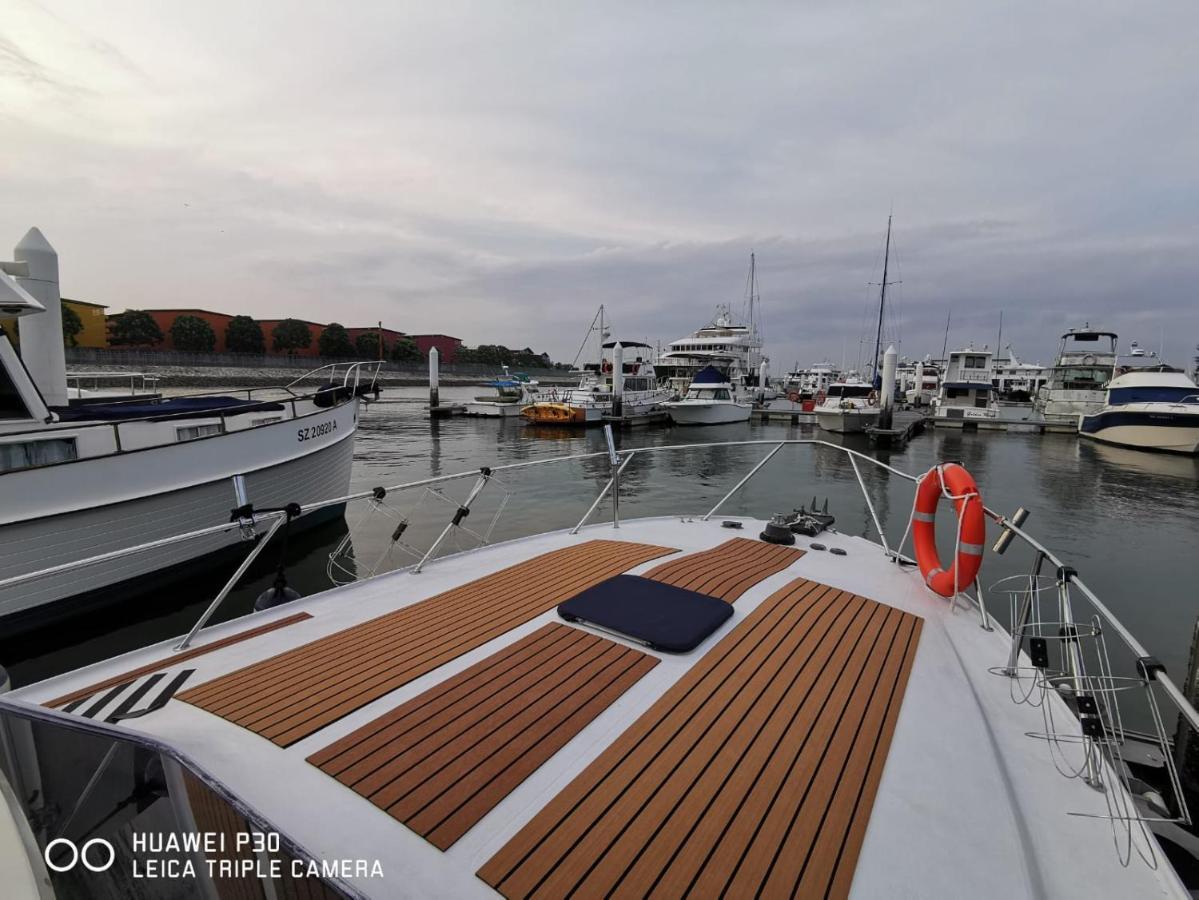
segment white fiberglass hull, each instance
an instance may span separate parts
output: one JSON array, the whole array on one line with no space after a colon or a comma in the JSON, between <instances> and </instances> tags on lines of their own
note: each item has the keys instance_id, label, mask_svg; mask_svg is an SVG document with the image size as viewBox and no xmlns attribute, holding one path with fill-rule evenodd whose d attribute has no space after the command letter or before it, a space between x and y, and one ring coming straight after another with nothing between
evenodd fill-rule
<instances>
[{"instance_id":1,"label":"white fiberglass hull","mask_svg":"<svg viewBox=\"0 0 1199 900\"><path fill-rule=\"evenodd\" d=\"M524 403L520 401L505 402L479 401L470 401L465 404L465 414L470 416L491 417L515 417L519 416Z\"/></svg>"},{"instance_id":2,"label":"white fiberglass hull","mask_svg":"<svg viewBox=\"0 0 1199 900\"><path fill-rule=\"evenodd\" d=\"M231 478L244 473L249 501L259 508L316 502L348 494L356 428L357 400L335 408L265 426L182 443L8 473L0 481L3 496L15 500L5 512L24 505L23 515L5 515L0 527L0 580L229 521L236 503ZM32 618L37 608L187 563L240 542L237 529L0 589L0 619L15 614ZM319 513L298 521L308 525L323 518Z\"/></svg>"},{"instance_id":3,"label":"white fiberglass hull","mask_svg":"<svg viewBox=\"0 0 1199 900\"><path fill-rule=\"evenodd\" d=\"M678 425L715 425L736 423L748 421L752 413L752 404L731 402L714 402L710 403L687 401L679 401L662 404L668 411L672 420Z\"/></svg>"},{"instance_id":4,"label":"white fiberglass hull","mask_svg":"<svg viewBox=\"0 0 1199 900\"><path fill-rule=\"evenodd\" d=\"M1079 435L1105 443L1137 449L1193 455L1199 454L1199 410L1192 411L1177 407L1160 410L1134 409L1130 406L1109 408L1096 415L1080 417Z\"/></svg>"},{"instance_id":5,"label":"white fiberglass hull","mask_svg":"<svg viewBox=\"0 0 1199 900\"><path fill-rule=\"evenodd\" d=\"M879 409L828 409L817 407L815 413L818 426L822 429L834 433L860 433L870 426L876 424L879 414Z\"/></svg>"}]
</instances>

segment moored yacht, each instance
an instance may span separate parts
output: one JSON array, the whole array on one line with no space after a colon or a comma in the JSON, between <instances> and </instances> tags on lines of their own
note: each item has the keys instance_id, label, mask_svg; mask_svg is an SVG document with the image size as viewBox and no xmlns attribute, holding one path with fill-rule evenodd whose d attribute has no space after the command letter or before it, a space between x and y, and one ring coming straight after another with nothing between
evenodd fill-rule
<instances>
[{"instance_id":1,"label":"moored yacht","mask_svg":"<svg viewBox=\"0 0 1199 900\"><path fill-rule=\"evenodd\" d=\"M914 476L826 442L785 440L767 444L762 460L710 509L683 498L667 517L620 520L620 473L640 466L636 493L651 490L656 454L711 453L711 445L609 451L610 479L579 525L437 558L445 534L467 535L462 507L452 512L421 563L202 630L189 646L173 639L0 695L1 762L14 788L7 796L41 874L58 896L147 897L146 873L169 871L171 897L434 897L633 896L1019 898L1188 898L1195 861L1175 838L1191 823L1166 730L1196 728L1199 715L1162 664L1128 632L1080 575L1012 518L990 509L965 468L946 463ZM870 465L870 482L915 498L906 533L865 538L825 529L832 515L779 515L796 497L749 516L721 512L765 462L786 450L837 458L834 478ZM503 492L506 472L572 471L587 455L461 472L342 498L367 504L437 485L474 484L466 501ZM1020 575L980 590L988 544ZM961 540L942 540L945 572L935 544L937 511ZM587 523L607 493L614 493L610 522ZM860 474L863 521L873 501ZM1112 657L1127 662L1127 674L1112 674Z\"/></svg>"},{"instance_id":2,"label":"moored yacht","mask_svg":"<svg viewBox=\"0 0 1199 900\"><path fill-rule=\"evenodd\" d=\"M899 395L908 405L916 407L930 407L937 397L940 384L940 373L938 367L927 357L925 360L909 364L898 371L901 382Z\"/></svg>"},{"instance_id":3,"label":"moored yacht","mask_svg":"<svg viewBox=\"0 0 1199 900\"><path fill-rule=\"evenodd\" d=\"M465 404L465 414L470 416L491 417L511 417L518 416L523 406L536 401L539 396L539 384L524 373L510 373L507 366L502 366L503 375L483 385L494 390L495 394L478 396Z\"/></svg>"},{"instance_id":4,"label":"moored yacht","mask_svg":"<svg viewBox=\"0 0 1199 900\"><path fill-rule=\"evenodd\" d=\"M1048 378L1043 366L1018 360L1010 344L1007 346L1008 356L1003 358L995 357L992 383L998 400L1014 403L1028 403L1034 399Z\"/></svg>"},{"instance_id":5,"label":"moored yacht","mask_svg":"<svg viewBox=\"0 0 1199 900\"><path fill-rule=\"evenodd\" d=\"M877 391L870 385L851 373L845 380L831 384L824 398L813 407L817 423L822 430L837 433L854 433L863 432L869 426L876 424L880 414Z\"/></svg>"},{"instance_id":6,"label":"moored yacht","mask_svg":"<svg viewBox=\"0 0 1199 900\"><path fill-rule=\"evenodd\" d=\"M0 264L0 318L18 318L21 356L0 332L0 619L6 629L38 624L70 607L129 596L131 585L151 573L179 573L256 536L254 529L229 520L231 508L276 507L340 496L348 490L361 397L375 391L379 362L329 365L285 386L165 398L139 396L122 403L69 399L62 345L57 254L38 230L32 228L15 250L16 262ZM201 522L214 528L205 538L116 560L105 556L133 545L144 545ZM94 562L68 575L63 572L30 580L33 573L60 569L90 558ZM329 507L307 525L341 514L341 507Z\"/></svg>"},{"instance_id":7,"label":"moored yacht","mask_svg":"<svg viewBox=\"0 0 1199 900\"><path fill-rule=\"evenodd\" d=\"M662 403L676 425L708 425L727 424L748 421L754 405L746 400L737 400L734 395L734 389L727 377L714 367L709 366L699 371L685 393L680 399Z\"/></svg>"},{"instance_id":8,"label":"moored yacht","mask_svg":"<svg viewBox=\"0 0 1199 900\"><path fill-rule=\"evenodd\" d=\"M1116 374L1118 337L1115 333L1093 329L1088 324L1080 329L1072 329L1063 334L1054 366L1045 373L1045 381L1037 392L1034 407L1046 422L1076 424L1080 414L1093 413L1103 406L1105 398L1104 386Z\"/></svg>"},{"instance_id":9,"label":"moored yacht","mask_svg":"<svg viewBox=\"0 0 1199 900\"><path fill-rule=\"evenodd\" d=\"M1108 382L1105 402L1100 411L1080 416L1078 433L1082 436L1107 443L1139 449L1188 454L1199 454L1199 386L1182 371L1162 365L1124 372Z\"/></svg>"},{"instance_id":10,"label":"moored yacht","mask_svg":"<svg viewBox=\"0 0 1199 900\"><path fill-rule=\"evenodd\" d=\"M968 348L950 353L936 399L933 420L936 427L985 428L999 417L999 409L994 399L992 376L992 353L988 350Z\"/></svg>"},{"instance_id":11,"label":"moored yacht","mask_svg":"<svg viewBox=\"0 0 1199 900\"><path fill-rule=\"evenodd\" d=\"M538 392L538 399L521 408L521 415L531 423L574 426L600 424L605 416L614 415L615 403L619 399L623 417L644 415L656 411L672 394L668 389L660 387L651 358L652 347L642 341L605 342L601 348L601 363L587 366L579 375L577 387Z\"/></svg>"}]
</instances>

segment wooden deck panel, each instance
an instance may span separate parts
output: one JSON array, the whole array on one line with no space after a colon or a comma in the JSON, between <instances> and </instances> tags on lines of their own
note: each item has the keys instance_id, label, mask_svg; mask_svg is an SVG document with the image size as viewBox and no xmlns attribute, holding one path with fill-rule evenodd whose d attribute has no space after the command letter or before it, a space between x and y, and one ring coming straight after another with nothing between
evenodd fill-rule
<instances>
[{"instance_id":1,"label":"wooden deck panel","mask_svg":"<svg viewBox=\"0 0 1199 900\"><path fill-rule=\"evenodd\" d=\"M654 657L580 630L553 622L309 757L309 761L444 850L450 846L658 662Z\"/></svg>"},{"instance_id":2,"label":"wooden deck panel","mask_svg":"<svg viewBox=\"0 0 1199 900\"><path fill-rule=\"evenodd\" d=\"M399 610L335 633L180 694L179 698L233 722L285 747L443 664L544 613L580 591L642 563L676 551L670 548L616 541L596 540L544 554Z\"/></svg>"},{"instance_id":3,"label":"wooden deck panel","mask_svg":"<svg viewBox=\"0 0 1199 900\"><path fill-rule=\"evenodd\" d=\"M101 690L135 680L141 676L162 670L179 663L278 629L313 617L308 612L301 612L293 615L222 638L213 642L178 652L169 657L158 660L47 701L44 705L53 708L60 707L91 696Z\"/></svg>"},{"instance_id":4,"label":"wooden deck panel","mask_svg":"<svg viewBox=\"0 0 1199 900\"><path fill-rule=\"evenodd\" d=\"M183 779L193 820L199 833L221 834L225 847L208 857L217 868L212 877L212 883L220 900L263 900L265 893L259 878L253 875L219 875L219 861L227 861L235 866L255 859L250 847L237 848L236 836L252 831L246 819L195 776L184 768Z\"/></svg>"},{"instance_id":5,"label":"wooden deck panel","mask_svg":"<svg viewBox=\"0 0 1199 900\"><path fill-rule=\"evenodd\" d=\"M920 619L873 601L800 579L776 592L749 615L484 866L478 876L508 897L584 895L741 896L847 896L919 636Z\"/></svg>"},{"instance_id":6,"label":"wooden deck panel","mask_svg":"<svg viewBox=\"0 0 1199 900\"><path fill-rule=\"evenodd\" d=\"M789 547L738 537L725 542L710 550L687 555L660 565L646 573L644 577L720 598L732 603L750 588L794 563L804 555L804 551Z\"/></svg>"}]
</instances>

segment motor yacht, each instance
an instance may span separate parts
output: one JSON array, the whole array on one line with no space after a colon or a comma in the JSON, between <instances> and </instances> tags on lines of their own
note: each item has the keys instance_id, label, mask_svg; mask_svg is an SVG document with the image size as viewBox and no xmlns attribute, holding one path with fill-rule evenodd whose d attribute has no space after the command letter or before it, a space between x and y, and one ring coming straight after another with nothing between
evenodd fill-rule
<instances>
[{"instance_id":1,"label":"motor yacht","mask_svg":"<svg viewBox=\"0 0 1199 900\"><path fill-rule=\"evenodd\" d=\"M1105 385L1115 376L1118 359L1117 335L1111 332L1093 329L1089 324L1080 329L1071 329L1062 335L1054 366L1046 374L1045 381L1037 392L1034 407L1046 422L1076 424L1080 415L1096 412L1103 406L1105 399Z\"/></svg>"},{"instance_id":2,"label":"motor yacht","mask_svg":"<svg viewBox=\"0 0 1199 900\"><path fill-rule=\"evenodd\" d=\"M1162 365L1123 372L1109 382L1106 391L1106 402L1098 412L1080 415L1079 434L1084 437L1111 444L1139 449L1188 454L1199 454L1199 387L1185 372Z\"/></svg>"},{"instance_id":3,"label":"motor yacht","mask_svg":"<svg viewBox=\"0 0 1199 900\"><path fill-rule=\"evenodd\" d=\"M712 508L680 498L672 516L621 519L621 481L635 473L638 496L652 488L655 461L665 454L712 453L712 445L644 448L488 467L340 497L371 511L432 486L470 485L466 498L413 566L350 584L0 694L1 759L11 787L8 854L29 853L29 866L9 866L10 886L38 879L59 896L170 896L371 897L696 896L1190 898L1195 864L1184 837L1191 822L1171 748L1172 725L1195 730L1199 715L1163 665L1123 626L1083 577L1030 532L1024 511L1009 517L985 505L981 487L951 463L912 475L827 441L742 442L763 456ZM868 539L825 528L834 516L788 514L796 496L748 516L723 512L767 462L785 465L789 453L819 453L832 477L857 477L866 523L881 484L915 510L903 535L878 530ZM439 556L470 533L465 511L519 468L523 478L582 463L611 473L577 526ZM942 542L948 574L937 559L932 515L950 483L955 500L938 505L962 540ZM1001 552L1020 574L980 588ZM605 497L612 515L592 520Z\"/></svg>"},{"instance_id":4,"label":"motor yacht","mask_svg":"<svg viewBox=\"0 0 1199 900\"><path fill-rule=\"evenodd\" d=\"M697 373L682 398L662 404L677 425L713 425L743 422L748 421L753 409L753 404L746 400L736 400L734 393L734 388L726 376L713 366L703 368Z\"/></svg>"},{"instance_id":5,"label":"motor yacht","mask_svg":"<svg viewBox=\"0 0 1199 900\"><path fill-rule=\"evenodd\" d=\"M978 428L995 427L999 414L999 407L995 401L992 374L992 354L988 349L979 350L968 348L950 352L943 378L939 387L932 420L937 427Z\"/></svg>"},{"instance_id":6,"label":"motor yacht","mask_svg":"<svg viewBox=\"0 0 1199 900\"><path fill-rule=\"evenodd\" d=\"M0 332L0 623L8 630L37 626L88 604L127 598L135 584L152 573L180 576L258 535L253 529L230 522L230 509L279 507L343 495L348 490L360 403L376 393L379 363L342 363L318 369L284 386L167 397L139 395L124 399L78 397L68 386L62 344L57 253L36 227L16 246L15 261L0 264L0 318L18 319L21 353ZM106 555L175 534L184 526L200 522L215 527L206 538L114 561ZM301 528L341 514L341 507L330 507ZM90 559L86 567L67 575L65 569Z\"/></svg>"},{"instance_id":7,"label":"motor yacht","mask_svg":"<svg viewBox=\"0 0 1199 900\"><path fill-rule=\"evenodd\" d=\"M877 390L852 373L843 380L831 384L825 397L813 409L819 427L823 430L836 433L853 433L864 432L867 427L876 424L880 413Z\"/></svg>"}]
</instances>

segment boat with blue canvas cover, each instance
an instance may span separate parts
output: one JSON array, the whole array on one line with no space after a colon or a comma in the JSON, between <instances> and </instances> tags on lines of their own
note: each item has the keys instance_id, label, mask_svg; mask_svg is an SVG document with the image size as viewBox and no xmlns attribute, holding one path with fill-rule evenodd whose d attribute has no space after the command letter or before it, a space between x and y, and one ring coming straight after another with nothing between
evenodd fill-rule
<instances>
[{"instance_id":1,"label":"boat with blue canvas cover","mask_svg":"<svg viewBox=\"0 0 1199 900\"><path fill-rule=\"evenodd\" d=\"M496 393L489 396L478 396L465 404L465 415L488 417L512 417L519 416L522 407L539 399L538 390L538 383L523 372L510 373L507 366L503 366L503 375L485 383L484 387L492 388Z\"/></svg>"},{"instance_id":2,"label":"boat with blue canvas cover","mask_svg":"<svg viewBox=\"0 0 1199 900\"><path fill-rule=\"evenodd\" d=\"M1108 383L1105 405L1097 413L1080 415L1079 432L1082 436L1107 443L1139 449L1195 455L1199 452L1199 386L1184 372L1165 365L1125 372Z\"/></svg>"},{"instance_id":3,"label":"boat with blue canvas cover","mask_svg":"<svg viewBox=\"0 0 1199 900\"><path fill-rule=\"evenodd\" d=\"M727 424L747 421L752 413L752 402L736 399L733 386L728 377L710 364L697 372L684 395L678 400L665 402L661 405L667 409L674 423L682 425L708 425Z\"/></svg>"}]
</instances>

